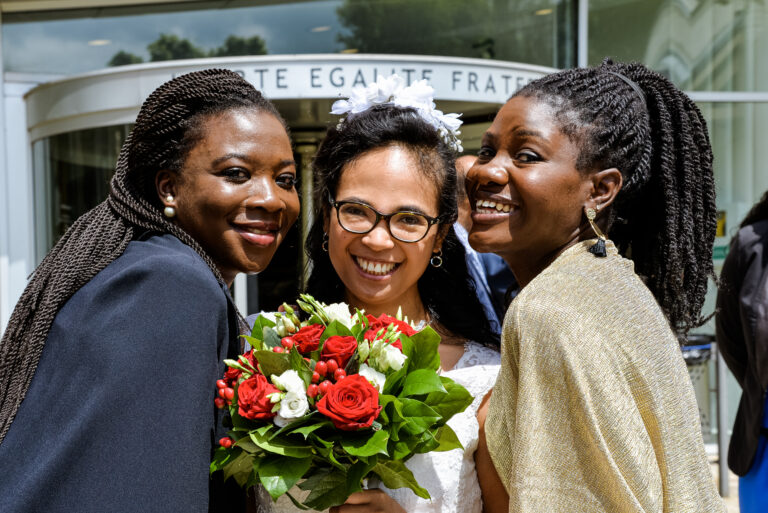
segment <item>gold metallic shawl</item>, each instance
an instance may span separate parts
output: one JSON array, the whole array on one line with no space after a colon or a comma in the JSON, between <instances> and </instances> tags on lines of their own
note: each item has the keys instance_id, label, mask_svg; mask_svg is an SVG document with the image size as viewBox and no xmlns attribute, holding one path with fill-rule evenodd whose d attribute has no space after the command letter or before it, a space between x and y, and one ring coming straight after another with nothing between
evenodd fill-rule
<instances>
[{"instance_id":1,"label":"gold metallic shawl","mask_svg":"<svg viewBox=\"0 0 768 513\"><path fill-rule=\"evenodd\" d=\"M586 250L595 241L586 241L569 248L521 291L506 314L502 336L502 368L492 396L485 429L491 456L510 496L510 512L724 512L709 471L701 435L699 415L693 389L676 339L655 299L634 272L632 262L621 257L609 240L607 258L597 258Z\"/></svg>"}]
</instances>

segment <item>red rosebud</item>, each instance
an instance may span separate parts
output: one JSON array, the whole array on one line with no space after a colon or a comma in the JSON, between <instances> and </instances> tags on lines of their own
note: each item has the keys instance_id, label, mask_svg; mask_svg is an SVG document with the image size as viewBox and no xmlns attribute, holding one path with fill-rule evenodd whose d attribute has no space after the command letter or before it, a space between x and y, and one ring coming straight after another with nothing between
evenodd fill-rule
<instances>
[{"instance_id":1,"label":"red rosebud","mask_svg":"<svg viewBox=\"0 0 768 513\"><path fill-rule=\"evenodd\" d=\"M260 374L257 374L239 384L238 397L239 414L244 417L250 419L266 419L274 417L277 413L272 411L273 404L267 396L280 391L268 381L266 377Z\"/></svg>"},{"instance_id":2,"label":"red rosebud","mask_svg":"<svg viewBox=\"0 0 768 513\"><path fill-rule=\"evenodd\" d=\"M319 389L318 385L314 384L310 384L307 388L307 396L311 398L315 398L318 394L319 393Z\"/></svg>"},{"instance_id":3,"label":"red rosebud","mask_svg":"<svg viewBox=\"0 0 768 513\"><path fill-rule=\"evenodd\" d=\"M357 342L354 336L332 336L325 340L321 354L321 358L327 362L334 359L339 368L344 368L349 360L357 349Z\"/></svg>"},{"instance_id":4,"label":"red rosebud","mask_svg":"<svg viewBox=\"0 0 768 513\"><path fill-rule=\"evenodd\" d=\"M314 370L321 376L325 376L327 372L328 368L328 367L325 361L318 361L315 365Z\"/></svg>"},{"instance_id":5,"label":"red rosebud","mask_svg":"<svg viewBox=\"0 0 768 513\"><path fill-rule=\"evenodd\" d=\"M346 377L347 377L347 375L344 369L337 369L334 373L334 380L338 382Z\"/></svg>"},{"instance_id":6,"label":"red rosebud","mask_svg":"<svg viewBox=\"0 0 768 513\"><path fill-rule=\"evenodd\" d=\"M292 336L295 346L299 352L303 354L315 351L319 348L320 339L325 327L322 325L316 324L303 327Z\"/></svg>"},{"instance_id":7,"label":"red rosebud","mask_svg":"<svg viewBox=\"0 0 768 513\"><path fill-rule=\"evenodd\" d=\"M369 322L369 329L365 336L370 341L369 332L372 331L371 338L378 330L382 328L386 329L390 324L394 324L399 331L407 336L411 336L417 333L417 331L407 323L385 314L382 314L377 318L369 314L370 315L365 315Z\"/></svg>"},{"instance_id":8,"label":"red rosebud","mask_svg":"<svg viewBox=\"0 0 768 513\"><path fill-rule=\"evenodd\" d=\"M370 384L365 377L355 374L332 385L324 396L316 403L316 407L319 412L332 420L333 424L339 429L349 431L370 427L379 414L382 408L379 404L377 389Z\"/></svg>"}]
</instances>

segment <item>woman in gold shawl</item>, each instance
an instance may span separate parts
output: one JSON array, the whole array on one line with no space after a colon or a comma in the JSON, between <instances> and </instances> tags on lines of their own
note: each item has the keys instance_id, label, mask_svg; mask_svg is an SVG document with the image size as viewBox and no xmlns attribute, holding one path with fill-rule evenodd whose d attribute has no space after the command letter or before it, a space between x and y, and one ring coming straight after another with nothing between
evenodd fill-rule
<instances>
[{"instance_id":1,"label":"woman in gold shawl","mask_svg":"<svg viewBox=\"0 0 768 513\"><path fill-rule=\"evenodd\" d=\"M528 84L504 105L485 135L476 165L470 170L473 226L469 239L476 251L497 253L506 260L522 288L506 314L502 336L502 369L491 398L479 452L478 473L485 489L500 479L502 492L484 505L488 511L539 512L723 512L723 505L714 488L702 442L697 404L677 341L702 321L700 313L712 267L711 257L716 217L711 149L704 120L694 103L664 77L638 64L614 64L608 60L598 67L563 71Z\"/></svg>"}]
</instances>

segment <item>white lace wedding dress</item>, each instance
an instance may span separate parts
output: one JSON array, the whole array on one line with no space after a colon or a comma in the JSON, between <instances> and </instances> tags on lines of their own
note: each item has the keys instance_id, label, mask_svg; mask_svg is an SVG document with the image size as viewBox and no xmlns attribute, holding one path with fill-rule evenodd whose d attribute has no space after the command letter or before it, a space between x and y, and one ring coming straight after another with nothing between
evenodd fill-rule
<instances>
[{"instance_id":1,"label":"white lace wedding dress","mask_svg":"<svg viewBox=\"0 0 768 513\"><path fill-rule=\"evenodd\" d=\"M474 463L474 453L477 447L479 426L476 417L477 411L483 398L493 387L499 370L500 356L497 351L474 342L469 342L464 345L466 350L452 370L441 373L465 387L475 399L463 412L453 417L448 423L456 433L465 449L416 455L405 463L416 477L420 485L429 491L432 500L419 498L408 488L390 490L383 486L379 486L398 502L408 513L482 513L482 499ZM287 497L283 496L270 506L273 513L296 513L300 512ZM303 497L309 494L295 487L290 492L295 498Z\"/></svg>"}]
</instances>

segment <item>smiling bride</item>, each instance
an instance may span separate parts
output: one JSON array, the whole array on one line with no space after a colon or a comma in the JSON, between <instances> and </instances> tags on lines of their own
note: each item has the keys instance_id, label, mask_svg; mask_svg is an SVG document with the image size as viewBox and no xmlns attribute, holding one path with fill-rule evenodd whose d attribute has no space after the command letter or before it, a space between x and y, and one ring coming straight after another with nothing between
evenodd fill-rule
<instances>
[{"instance_id":1,"label":"smiling bride","mask_svg":"<svg viewBox=\"0 0 768 513\"><path fill-rule=\"evenodd\" d=\"M481 512L482 494L474 459L478 438L477 410L486 399L497 375L499 361L498 338L491 331L467 271L464 251L451 226L457 216L455 150L461 147L454 133L460 123L453 114L445 115L433 109L431 87L420 81L407 88L395 75L368 87L354 90L349 101L336 102L333 113L349 115L329 130L314 162L315 185L314 222L307 243L312 269L307 292L327 303L342 301L373 316L394 315L400 307L408 319L433 328L443 337L439 348L443 374L466 387L476 399L466 410L449 421L465 449L417 455L405 463L431 495L431 501L417 497L408 489L371 489L352 495L346 504L330 509L335 513L374 511L411 512ZM272 508L280 513L299 511L283 496Z\"/></svg>"}]
</instances>

